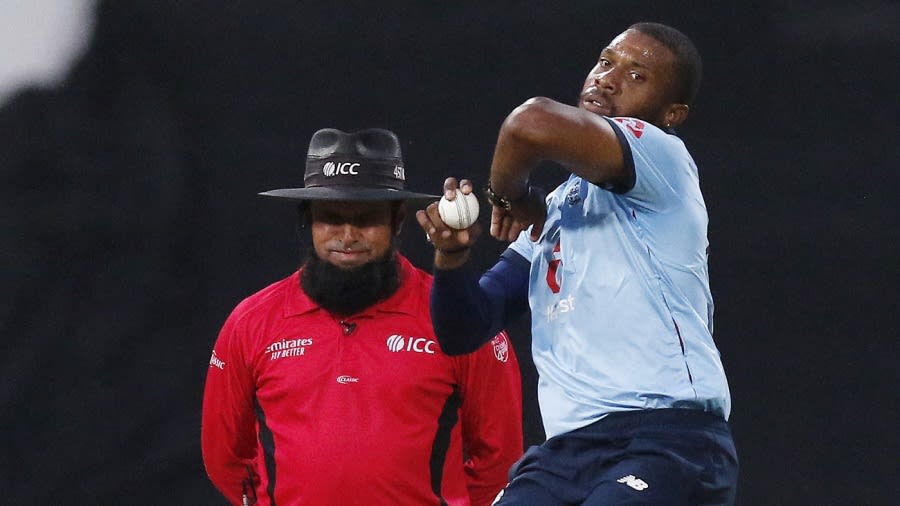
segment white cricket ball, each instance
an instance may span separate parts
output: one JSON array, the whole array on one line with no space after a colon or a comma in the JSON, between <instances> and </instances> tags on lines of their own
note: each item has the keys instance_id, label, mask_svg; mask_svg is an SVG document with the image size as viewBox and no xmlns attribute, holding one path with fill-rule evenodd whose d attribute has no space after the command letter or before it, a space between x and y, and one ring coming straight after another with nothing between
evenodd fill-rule
<instances>
[{"instance_id":1,"label":"white cricket ball","mask_svg":"<svg viewBox=\"0 0 900 506\"><path fill-rule=\"evenodd\" d=\"M451 228L459 230L466 229L475 223L479 215L479 203L474 193L464 194L456 189L456 197L451 201L446 199L446 197L442 197L438 205L439 214L444 223Z\"/></svg>"}]
</instances>

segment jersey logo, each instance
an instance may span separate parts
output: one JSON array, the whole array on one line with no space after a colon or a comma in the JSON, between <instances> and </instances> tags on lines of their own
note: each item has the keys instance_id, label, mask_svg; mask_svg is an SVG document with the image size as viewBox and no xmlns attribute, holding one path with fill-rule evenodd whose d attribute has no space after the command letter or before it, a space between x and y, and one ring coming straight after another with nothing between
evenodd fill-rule
<instances>
[{"instance_id":1,"label":"jersey logo","mask_svg":"<svg viewBox=\"0 0 900 506\"><path fill-rule=\"evenodd\" d=\"M548 306L546 311L547 321L551 322L557 319L562 315L575 311L574 296L570 295L569 296L560 300Z\"/></svg>"},{"instance_id":2,"label":"jersey logo","mask_svg":"<svg viewBox=\"0 0 900 506\"><path fill-rule=\"evenodd\" d=\"M391 335L386 342L388 349L393 352L399 352L403 351L419 353L434 354L435 341L427 339L423 337L413 337L405 338L400 335Z\"/></svg>"},{"instance_id":3,"label":"jersey logo","mask_svg":"<svg viewBox=\"0 0 900 506\"><path fill-rule=\"evenodd\" d=\"M637 478L633 475L629 475L618 479L617 482L624 484L638 491L642 491L650 487L643 479Z\"/></svg>"},{"instance_id":4,"label":"jersey logo","mask_svg":"<svg viewBox=\"0 0 900 506\"><path fill-rule=\"evenodd\" d=\"M580 191L581 189L581 181L579 180L573 185L569 188L566 194L566 202L571 206L577 205L576 204L581 201Z\"/></svg>"},{"instance_id":5,"label":"jersey logo","mask_svg":"<svg viewBox=\"0 0 900 506\"><path fill-rule=\"evenodd\" d=\"M621 124L630 130L636 138L640 138L642 136L645 126L645 122L632 118L624 118L618 117L613 119Z\"/></svg>"},{"instance_id":6,"label":"jersey logo","mask_svg":"<svg viewBox=\"0 0 900 506\"><path fill-rule=\"evenodd\" d=\"M552 293L559 293L561 280L559 279L558 270L561 264L560 243L561 242L557 241L552 252L553 259L549 262L546 277L546 281Z\"/></svg>"},{"instance_id":7,"label":"jersey logo","mask_svg":"<svg viewBox=\"0 0 900 506\"><path fill-rule=\"evenodd\" d=\"M306 348L313 345L313 338L285 339L271 343L264 351L270 355L270 360L276 360L289 357L297 357L305 355Z\"/></svg>"},{"instance_id":8,"label":"jersey logo","mask_svg":"<svg viewBox=\"0 0 900 506\"><path fill-rule=\"evenodd\" d=\"M215 367L223 371L225 364L226 363L216 356L215 350L213 350L211 356L209 364L210 367Z\"/></svg>"},{"instance_id":9,"label":"jersey logo","mask_svg":"<svg viewBox=\"0 0 900 506\"><path fill-rule=\"evenodd\" d=\"M336 381L341 384L346 384L357 383L360 381L359 378L347 375L341 375L336 378Z\"/></svg>"},{"instance_id":10,"label":"jersey logo","mask_svg":"<svg viewBox=\"0 0 900 506\"><path fill-rule=\"evenodd\" d=\"M561 247L560 242L558 239L552 251L552 259L548 263L546 279L547 284L553 294L557 294L561 291L562 277L562 272L560 269L562 262ZM570 295L567 297L563 298L548 306L546 312L547 321L551 322L555 320L565 313L569 313L575 311L574 296Z\"/></svg>"},{"instance_id":11,"label":"jersey logo","mask_svg":"<svg viewBox=\"0 0 900 506\"><path fill-rule=\"evenodd\" d=\"M327 177L332 177L338 175L359 175L358 169L361 163L347 162L337 162L329 161L324 164L323 169L323 174Z\"/></svg>"},{"instance_id":12,"label":"jersey logo","mask_svg":"<svg viewBox=\"0 0 900 506\"><path fill-rule=\"evenodd\" d=\"M494 337L491 342L493 349L495 358L501 362L507 362L509 357L509 343L505 332L501 332Z\"/></svg>"}]
</instances>

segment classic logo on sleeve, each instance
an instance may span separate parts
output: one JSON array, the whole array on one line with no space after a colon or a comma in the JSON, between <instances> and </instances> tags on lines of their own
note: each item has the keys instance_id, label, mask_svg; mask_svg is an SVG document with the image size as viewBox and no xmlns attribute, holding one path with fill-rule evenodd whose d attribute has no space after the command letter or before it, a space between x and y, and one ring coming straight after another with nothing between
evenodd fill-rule
<instances>
[{"instance_id":1,"label":"classic logo on sleeve","mask_svg":"<svg viewBox=\"0 0 900 506\"><path fill-rule=\"evenodd\" d=\"M215 367L223 371L225 364L225 362L220 359L216 354L214 349L213 349L209 363L209 367Z\"/></svg>"}]
</instances>

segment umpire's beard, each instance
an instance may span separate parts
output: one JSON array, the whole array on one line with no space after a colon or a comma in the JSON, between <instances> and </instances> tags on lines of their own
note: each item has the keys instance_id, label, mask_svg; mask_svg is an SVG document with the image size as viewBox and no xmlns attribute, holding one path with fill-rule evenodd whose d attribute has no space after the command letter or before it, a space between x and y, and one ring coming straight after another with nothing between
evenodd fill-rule
<instances>
[{"instance_id":1,"label":"umpire's beard","mask_svg":"<svg viewBox=\"0 0 900 506\"><path fill-rule=\"evenodd\" d=\"M342 269L329 262L320 259L312 248L301 270L300 284L305 293L315 302L329 312L339 316L351 316L387 298L397 291L401 283L394 249L390 248L383 259L370 262L354 269Z\"/></svg>"}]
</instances>

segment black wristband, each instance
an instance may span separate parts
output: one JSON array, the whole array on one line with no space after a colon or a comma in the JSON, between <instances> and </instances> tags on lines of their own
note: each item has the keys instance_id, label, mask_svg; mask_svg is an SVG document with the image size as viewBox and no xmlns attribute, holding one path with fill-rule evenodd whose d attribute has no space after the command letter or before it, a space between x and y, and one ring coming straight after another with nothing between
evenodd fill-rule
<instances>
[{"instance_id":1,"label":"black wristband","mask_svg":"<svg viewBox=\"0 0 900 506\"><path fill-rule=\"evenodd\" d=\"M526 192L521 196L515 199L511 200L494 192L490 185L490 180L484 191L487 199L490 204L508 211L512 208L512 205L525 199L532 193L532 187L528 184L526 184Z\"/></svg>"}]
</instances>

